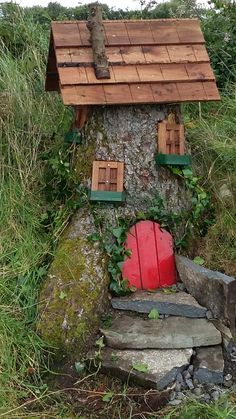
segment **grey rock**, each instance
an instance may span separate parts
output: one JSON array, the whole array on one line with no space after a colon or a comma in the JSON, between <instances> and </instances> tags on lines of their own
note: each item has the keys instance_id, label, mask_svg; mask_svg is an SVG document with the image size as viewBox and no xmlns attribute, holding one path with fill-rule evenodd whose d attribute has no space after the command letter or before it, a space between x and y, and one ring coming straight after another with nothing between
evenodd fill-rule
<instances>
[{"instance_id":1,"label":"grey rock","mask_svg":"<svg viewBox=\"0 0 236 419\"><path fill-rule=\"evenodd\" d=\"M185 380L186 384L190 390L194 389L194 385L192 379L189 378Z\"/></svg>"},{"instance_id":2,"label":"grey rock","mask_svg":"<svg viewBox=\"0 0 236 419\"><path fill-rule=\"evenodd\" d=\"M162 390L173 383L176 379L177 374L183 370L188 364L192 353L192 349L176 350L112 350L108 348L104 348L102 356L102 371L111 375L129 382L133 382L147 388L155 388L159 390ZM140 372L133 367L136 365L143 365L147 367L147 372Z\"/></svg>"},{"instance_id":3,"label":"grey rock","mask_svg":"<svg viewBox=\"0 0 236 419\"><path fill-rule=\"evenodd\" d=\"M149 313L152 309L156 309L160 314L180 316L196 318L200 318L206 316L207 309L199 305L197 301L189 294L181 291L176 293L166 294L160 291L154 292L138 291L126 297L114 298L111 301L113 308L121 310L126 310L133 311L141 313Z\"/></svg>"},{"instance_id":4,"label":"grey rock","mask_svg":"<svg viewBox=\"0 0 236 419\"><path fill-rule=\"evenodd\" d=\"M176 393L177 392L173 391L170 393L170 397L169 400L171 401L175 399L176 397Z\"/></svg>"},{"instance_id":5,"label":"grey rock","mask_svg":"<svg viewBox=\"0 0 236 419\"><path fill-rule=\"evenodd\" d=\"M177 382L176 382L175 386L175 390L177 393L181 391L182 388L181 383Z\"/></svg>"},{"instance_id":6,"label":"grey rock","mask_svg":"<svg viewBox=\"0 0 236 419\"><path fill-rule=\"evenodd\" d=\"M233 381L231 380L227 381L226 382L225 380L224 385L226 388L230 388L233 384Z\"/></svg>"},{"instance_id":7,"label":"grey rock","mask_svg":"<svg viewBox=\"0 0 236 419\"><path fill-rule=\"evenodd\" d=\"M221 199L227 201L227 200L231 200L233 199L233 195L229 188L228 188L227 184L223 184L220 188L219 191L219 195Z\"/></svg>"},{"instance_id":8,"label":"grey rock","mask_svg":"<svg viewBox=\"0 0 236 419\"><path fill-rule=\"evenodd\" d=\"M135 349L149 348L166 349L191 348L194 346L204 346L215 345L221 343L221 334L212 324L205 319L195 319L180 317L172 317L162 320L147 320L124 315L120 315L112 322L112 326L107 329L101 329L101 333L105 336L106 342L109 347L124 349L122 348Z\"/></svg>"},{"instance_id":9,"label":"grey rock","mask_svg":"<svg viewBox=\"0 0 236 419\"><path fill-rule=\"evenodd\" d=\"M180 405L182 403L182 399L176 399L174 400L169 402L169 405L176 406Z\"/></svg>"},{"instance_id":10,"label":"grey rock","mask_svg":"<svg viewBox=\"0 0 236 419\"><path fill-rule=\"evenodd\" d=\"M195 387L193 390L193 394L194 394L199 397L200 396L203 394L203 389L200 387Z\"/></svg>"},{"instance_id":11,"label":"grey rock","mask_svg":"<svg viewBox=\"0 0 236 419\"><path fill-rule=\"evenodd\" d=\"M205 394L204 395L204 401L207 403L209 403L211 398L211 396L207 393Z\"/></svg>"},{"instance_id":12,"label":"grey rock","mask_svg":"<svg viewBox=\"0 0 236 419\"><path fill-rule=\"evenodd\" d=\"M210 270L196 264L187 258L182 256L176 255L176 264L178 272L182 281L185 285L189 293L202 305L208 308L212 313L215 318L220 319L230 326L230 330L234 331L235 327L236 305L236 280L219 272Z\"/></svg>"},{"instance_id":13,"label":"grey rock","mask_svg":"<svg viewBox=\"0 0 236 419\"><path fill-rule=\"evenodd\" d=\"M226 381L232 380L232 375L231 374L227 374L224 378L225 382Z\"/></svg>"},{"instance_id":14,"label":"grey rock","mask_svg":"<svg viewBox=\"0 0 236 419\"><path fill-rule=\"evenodd\" d=\"M211 398L213 401L217 401L218 400L220 396L220 392L216 390L214 390L211 394Z\"/></svg>"},{"instance_id":15,"label":"grey rock","mask_svg":"<svg viewBox=\"0 0 236 419\"><path fill-rule=\"evenodd\" d=\"M191 376L190 372L187 370L182 373L182 374L185 380L188 379L192 378L191 377Z\"/></svg>"},{"instance_id":16,"label":"grey rock","mask_svg":"<svg viewBox=\"0 0 236 419\"><path fill-rule=\"evenodd\" d=\"M178 373L176 377L176 382L180 384L184 384L184 380L183 377L181 373Z\"/></svg>"},{"instance_id":17,"label":"grey rock","mask_svg":"<svg viewBox=\"0 0 236 419\"><path fill-rule=\"evenodd\" d=\"M190 366L189 364L188 371L192 377L194 368L192 364Z\"/></svg>"},{"instance_id":18,"label":"grey rock","mask_svg":"<svg viewBox=\"0 0 236 419\"><path fill-rule=\"evenodd\" d=\"M177 392L176 395L176 399L181 400L185 399L185 396L183 392Z\"/></svg>"},{"instance_id":19,"label":"grey rock","mask_svg":"<svg viewBox=\"0 0 236 419\"><path fill-rule=\"evenodd\" d=\"M210 320L214 318L213 314L212 314L211 310L207 310L206 314L206 318Z\"/></svg>"},{"instance_id":20,"label":"grey rock","mask_svg":"<svg viewBox=\"0 0 236 419\"><path fill-rule=\"evenodd\" d=\"M197 351L196 361L196 367L194 373L194 377L201 383L207 383L222 384L224 380L223 374L224 368L224 362L222 350L221 346L213 346L215 347L201 348Z\"/></svg>"}]
</instances>

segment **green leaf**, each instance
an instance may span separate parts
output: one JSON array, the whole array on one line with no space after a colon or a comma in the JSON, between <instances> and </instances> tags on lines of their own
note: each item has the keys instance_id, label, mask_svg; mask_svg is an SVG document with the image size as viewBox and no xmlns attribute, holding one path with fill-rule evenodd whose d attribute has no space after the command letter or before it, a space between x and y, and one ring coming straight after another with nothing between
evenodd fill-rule
<instances>
[{"instance_id":1,"label":"green leaf","mask_svg":"<svg viewBox=\"0 0 236 419\"><path fill-rule=\"evenodd\" d=\"M158 319L159 317L159 313L157 309L153 308L149 313L148 316L149 319Z\"/></svg>"},{"instance_id":2,"label":"green leaf","mask_svg":"<svg viewBox=\"0 0 236 419\"><path fill-rule=\"evenodd\" d=\"M110 402L110 401L112 398L114 394L113 392L108 392L104 394L102 398L102 401L106 402Z\"/></svg>"},{"instance_id":3,"label":"green leaf","mask_svg":"<svg viewBox=\"0 0 236 419\"><path fill-rule=\"evenodd\" d=\"M112 229L112 231L113 235L117 238L120 238L124 232L124 228L120 227Z\"/></svg>"},{"instance_id":4,"label":"green leaf","mask_svg":"<svg viewBox=\"0 0 236 419\"><path fill-rule=\"evenodd\" d=\"M75 367L76 371L78 374L82 374L84 372L85 368L85 364L80 362L75 362Z\"/></svg>"},{"instance_id":5,"label":"green leaf","mask_svg":"<svg viewBox=\"0 0 236 419\"><path fill-rule=\"evenodd\" d=\"M199 256L198 256L194 258L193 261L194 263L200 265L200 266L204 264L205 262L205 260Z\"/></svg>"},{"instance_id":6,"label":"green leaf","mask_svg":"<svg viewBox=\"0 0 236 419\"><path fill-rule=\"evenodd\" d=\"M61 291L59 297L61 300L65 299L67 296L67 294L63 291Z\"/></svg>"},{"instance_id":7,"label":"green leaf","mask_svg":"<svg viewBox=\"0 0 236 419\"><path fill-rule=\"evenodd\" d=\"M169 288L162 288L162 291L164 294L168 294L177 293L177 289Z\"/></svg>"},{"instance_id":8,"label":"green leaf","mask_svg":"<svg viewBox=\"0 0 236 419\"><path fill-rule=\"evenodd\" d=\"M149 369L147 364L143 363L134 363L133 365L133 369L137 370L137 371L145 373L148 372Z\"/></svg>"},{"instance_id":9,"label":"green leaf","mask_svg":"<svg viewBox=\"0 0 236 419\"><path fill-rule=\"evenodd\" d=\"M182 172L184 176L188 177L193 175L193 174L192 170L188 169L183 169Z\"/></svg>"},{"instance_id":10,"label":"green leaf","mask_svg":"<svg viewBox=\"0 0 236 419\"><path fill-rule=\"evenodd\" d=\"M101 350L101 348L105 347L104 340L104 336L102 336L95 342L96 346L98 346Z\"/></svg>"},{"instance_id":11,"label":"green leaf","mask_svg":"<svg viewBox=\"0 0 236 419\"><path fill-rule=\"evenodd\" d=\"M111 361L114 362L118 361L119 358L118 358L117 354L113 353L111 353Z\"/></svg>"}]
</instances>

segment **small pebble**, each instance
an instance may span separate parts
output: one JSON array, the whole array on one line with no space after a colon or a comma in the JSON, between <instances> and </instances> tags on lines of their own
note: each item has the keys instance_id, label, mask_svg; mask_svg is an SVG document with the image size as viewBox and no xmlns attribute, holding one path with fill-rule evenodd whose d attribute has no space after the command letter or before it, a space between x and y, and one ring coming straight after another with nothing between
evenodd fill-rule
<instances>
[{"instance_id":1,"label":"small pebble","mask_svg":"<svg viewBox=\"0 0 236 419\"><path fill-rule=\"evenodd\" d=\"M177 285L178 290L181 291L185 291L186 289L183 283L182 282L178 282Z\"/></svg>"},{"instance_id":2,"label":"small pebble","mask_svg":"<svg viewBox=\"0 0 236 419\"><path fill-rule=\"evenodd\" d=\"M181 404L182 400L180 400L176 399L171 401L170 400L169 405L176 406L180 404Z\"/></svg>"},{"instance_id":3,"label":"small pebble","mask_svg":"<svg viewBox=\"0 0 236 419\"><path fill-rule=\"evenodd\" d=\"M199 382L197 378L193 378L193 383L195 387L199 384Z\"/></svg>"},{"instance_id":4,"label":"small pebble","mask_svg":"<svg viewBox=\"0 0 236 419\"><path fill-rule=\"evenodd\" d=\"M224 386L228 388L232 386L233 384L232 380L229 380L224 382Z\"/></svg>"},{"instance_id":5,"label":"small pebble","mask_svg":"<svg viewBox=\"0 0 236 419\"><path fill-rule=\"evenodd\" d=\"M193 389L193 393L197 396L201 396L203 392L203 391L201 387L197 387Z\"/></svg>"},{"instance_id":6,"label":"small pebble","mask_svg":"<svg viewBox=\"0 0 236 419\"><path fill-rule=\"evenodd\" d=\"M186 369L183 373L183 376L185 380L186 382L186 380L191 378L191 375L189 371L187 370Z\"/></svg>"},{"instance_id":7,"label":"small pebble","mask_svg":"<svg viewBox=\"0 0 236 419\"><path fill-rule=\"evenodd\" d=\"M181 400L182 400L186 397L185 396L183 392L178 392L176 395L176 399Z\"/></svg>"},{"instance_id":8,"label":"small pebble","mask_svg":"<svg viewBox=\"0 0 236 419\"><path fill-rule=\"evenodd\" d=\"M232 380L232 375L231 374L227 374L224 378L225 382L226 381Z\"/></svg>"},{"instance_id":9,"label":"small pebble","mask_svg":"<svg viewBox=\"0 0 236 419\"><path fill-rule=\"evenodd\" d=\"M194 389L194 387L192 379L186 379L185 381L187 385L190 390Z\"/></svg>"},{"instance_id":10,"label":"small pebble","mask_svg":"<svg viewBox=\"0 0 236 419\"><path fill-rule=\"evenodd\" d=\"M210 396L207 392L205 395L204 393L204 399L206 403L209 403L210 401Z\"/></svg>"},{"instance_id":11,"label":"small pebble","mask_svg":"<svg viewBox=\"0 0 236 419\"><path fill-rule=\"evenodd\" d=\"M181 388L181 383L177 382L176 381L175 390L176 392L180 392L182 387Z\"/></svg>"},{"instance_id":12,"label":"small pebble","mask_svg":"<svg viewBox=\"0 0 236 419\"><path fill-rule=\"evenodd\" d=\"M176 397L176 392L174 391L173 390L170 394L170 399L168 400L173 401Z\"/></svg>"},{"instance_id":13,"label":"small pebble","mask_svg":"<svg viewBox=\"0 0 236 419\"><path fill-rule=\"evenodd\" d=\"M206 314L206 318L209 320L214 318L214 317L211 311L209 310L207 310Z\"/></svg>"},{"instance_id":14,"label":"small pebble","mask_svg":"<svg viewBox=\"0 0 236 419\"><path fill-rule=\"evenodd\" d=\"M189 365L188 370L188 371L191 375L192 376L193 375L193 371L194 369L193 365Z\"/></svg>"},{"instance_id":15,"label":"small pebble","mask_svg":"<svg viewBox=\"0 0 236 419\"><path fill-rule=\"evenodd\" d=\"M211 393L211 398L213 401L217 401L219 399L220 395L219 391L216 390Z\"/></svg>"},{"instance_id":16,"label":"small pebble","mask_svg":"<svg viewBox=\"0 0 236 419\"><path fill-rule=\"evenodd\" d=\"M165 315L159 315L159 319L164 319L165 317Z\"/></svg>"}]
</instances>

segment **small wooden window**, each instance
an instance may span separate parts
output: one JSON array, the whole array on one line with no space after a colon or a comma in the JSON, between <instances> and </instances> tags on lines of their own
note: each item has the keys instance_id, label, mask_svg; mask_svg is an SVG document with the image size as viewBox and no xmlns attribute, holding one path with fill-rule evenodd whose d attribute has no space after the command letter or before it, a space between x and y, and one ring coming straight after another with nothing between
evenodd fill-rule
<instances>
[{"instance_id":1,"label":"small wooden window","mask_svg":"<svg viewBox=\"0 0 236 419\"><path fill-rule=\"evenodd\" d=\"M158 152L162 154L167 154L184 155L184 128L183 124L178 124L174 121L163 121L158 124Z\"/></svg>"},{"instance_id":2,"label":"small wooden window","mask_svg":"<svg viewBox=\"0 0 236 419\"><path fill-rule=\"evenodd\" d=\"M124 174L124 162L104 161L93 161L92 185L91 190L94 191L119 192L123 192Z\"/></svg>"}]
</instances>

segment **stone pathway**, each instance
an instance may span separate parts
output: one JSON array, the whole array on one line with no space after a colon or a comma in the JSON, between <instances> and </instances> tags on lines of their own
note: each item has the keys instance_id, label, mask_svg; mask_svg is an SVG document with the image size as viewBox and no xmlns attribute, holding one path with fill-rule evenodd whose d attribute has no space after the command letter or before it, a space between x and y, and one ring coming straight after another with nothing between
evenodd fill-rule
<instances>
[{"instance_id":1,"label":"stone pathway","mask_svg":"<svg viewBox=\"0 0 236 419\"><path fill-rule=\"evenodd\" d=\"M160 291L156 292L138 291L130 296L112 299L112 306L116 310L110 327L101 329L106 346L103 350L102 361L102 368L104 372L122 379L127 383L134 382L148 388L155 388L159 390L174 386L177 400L178 394L188 389L200 396L202 383L208 383L219 384L224 382L224 362L221 344L222 337L220 332L211 321L207 319L207 309L203 307L190 295L182 291L168 294ZM147 315L153 309L158 310L159 318L150 320ZM144 313L142 317L139 313Z\"/></svg>"}]
</instances>

